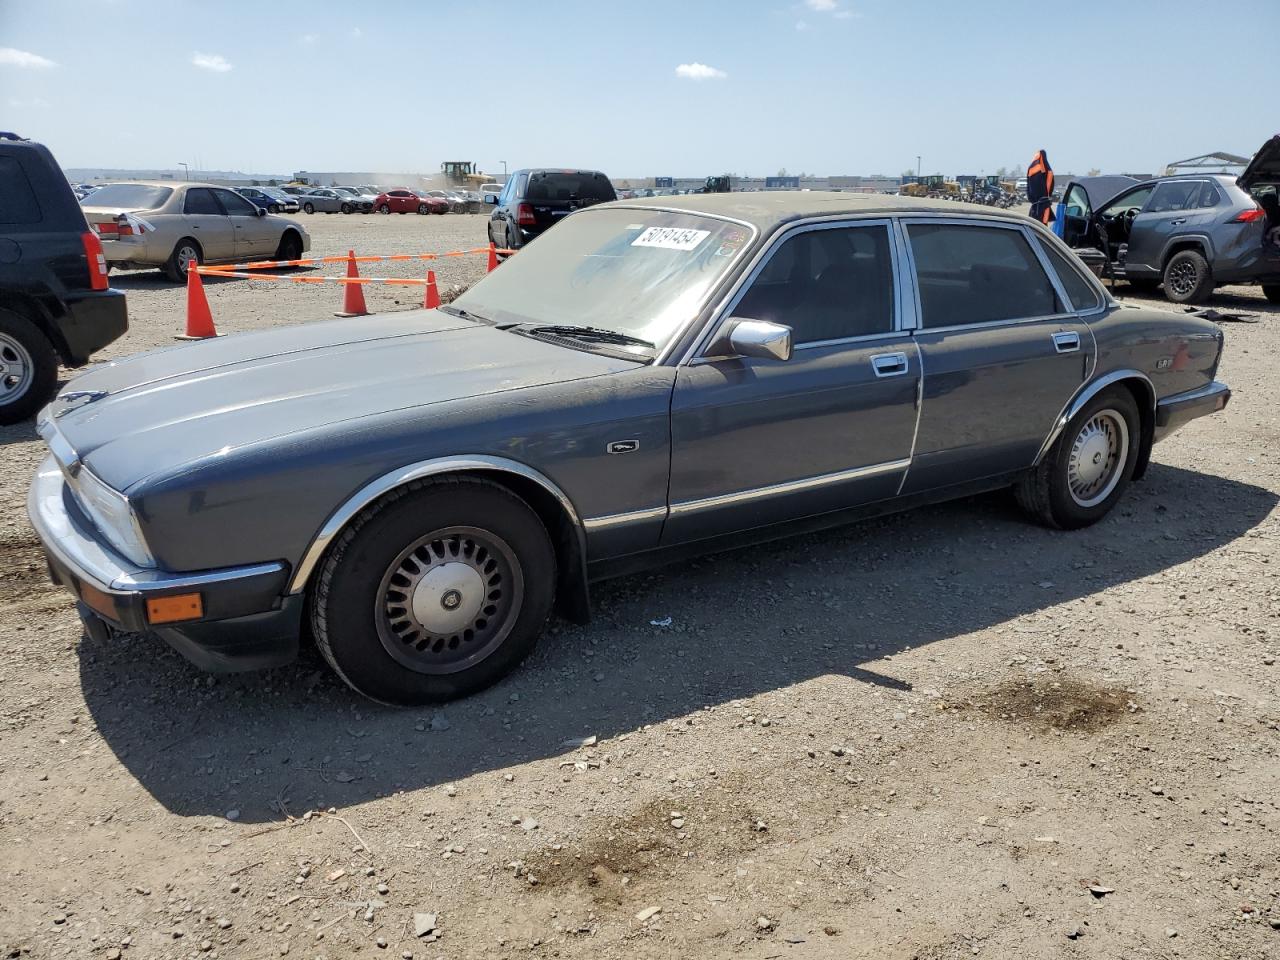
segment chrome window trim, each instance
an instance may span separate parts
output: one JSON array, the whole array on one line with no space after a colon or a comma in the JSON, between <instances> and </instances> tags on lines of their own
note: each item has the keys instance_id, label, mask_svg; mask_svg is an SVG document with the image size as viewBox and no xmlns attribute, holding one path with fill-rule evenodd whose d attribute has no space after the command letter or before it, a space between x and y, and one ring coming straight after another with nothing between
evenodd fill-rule
<instances>
[{"instance_id":1,"label":"chrome window trim","mask_svg":"<svg viewBox=\"0 0 1280 960\"><path fill-rule=\"evenodd\" d=\"M658 519L665 519L667 512L666 504L662 506L584 519L583 524L588 534L611 530L637 523L641 523Z\"/></svg>"},{"instance_id":2,"label":"chrome window trim","mask_svg":"<svg viewBox=\"0 0 1280 960\"><path fill-rule=\"evenodd\" d=\"M918 432L922 416L925 378L925 370L923 360L924 355L918 343L913 340L918 367L916 391L916 413L911 444L907 461L907 467L904 471L897 490L895 496L901 496L907 478L909 474L911 465L914 461L914 456L918 438Z\"/></svg>"},{"instance_id":3,"label":"chrome window trim","mask_svg":"<svg viewBox=\"0 0 1280 960\"><path fill-rule=\"evenodd\" d=\"M671 517L685 516L706 510L750 503L775 497L818 489L845 481L886 474L905 469L911 461L904 459L891 461L754 488L693 500L671 503L670 512Z\"/></svg>"},{"instance_id":4,"label":"chrome window trim","mask_svg":"<svg viewBox=\"0 0 1280 960\"><path fill-rule=\"evenodd\" d=\"M287 591L291 596L301 593L331 542L359 512L385 494L412 481L442 474L481 470L514 474L537 483L555 498L567 514L576 531L583 557L587 556L584 528L577 511L572 502L560 488L542 473L520 462L490 455L459 455L412 463L378 477L357 490L333 511L313 538L295 570Z\"/></svg>"},{"instance_id":5,"label":"chrome window trim","mask_svg":"<svg viewBox=\"0 0 1280 960\"><path fill-rule=\"evenodd\" d=\"M893 274L894 294L893 329L882 333L793 345L795 351L819 345L828 345L885 338L902 334L899 270L893 236L893 216L881 214L860 217L841 214L824 217L807 218L788 223L772 237L740 275L727 294L717 305L709 321L679 361L681 365L734 358L733 354L712 357L702 354L703 350L712 343L723 324L733 315L733 310L768 263L786 241L799 234L820 230L883 226L889 231L891 270Z\"/></svg>"}]
</instances>

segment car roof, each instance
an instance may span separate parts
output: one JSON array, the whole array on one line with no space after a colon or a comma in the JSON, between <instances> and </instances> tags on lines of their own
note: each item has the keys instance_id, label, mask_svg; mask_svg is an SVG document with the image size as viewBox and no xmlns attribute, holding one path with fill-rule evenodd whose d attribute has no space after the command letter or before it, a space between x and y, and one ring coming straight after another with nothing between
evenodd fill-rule
<instances>
[{"instance_id":1,"label":"car roof","mask_svg":"<svg viewBox=\"0 0 1280 960\"><path fill-rule=\"evenodd\" d=\"M782 223L799 219L836 216L897 215L944 213L959 216L985 216L1022 222L1030 219L1020 212L961 202L880 194L863 194L816 191L762 191L751 192L682 195L661 198L661 204L652 203L655 198L643 198L614 201L610 206L638 208L658 208L745 221L765 232Z\"/></svg>"}]
</instances>

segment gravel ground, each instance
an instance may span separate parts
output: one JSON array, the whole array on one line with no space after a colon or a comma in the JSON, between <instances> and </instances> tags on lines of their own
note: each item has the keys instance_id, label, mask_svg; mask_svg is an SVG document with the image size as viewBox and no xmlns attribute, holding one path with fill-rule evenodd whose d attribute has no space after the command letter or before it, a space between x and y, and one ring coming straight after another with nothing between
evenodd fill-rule
<instances>
[{"instance_id":1,"label":"gravel ground","mask_svg":"<svg viewBox=\"0 0 1280 960\"><path fill-rule=\"evenodd\" d=\"M1098 527L1065 535L1027 524L1003 496L982 497L600 584L591 626L554 625L529 663L497 688L438 710L385 710L350 694L309 650L296 665L266 673L215 678L198 673L158 641L136 636L101 645L83 638L67 595L49 587L23 512L27 481L41 453L29 424L0 430L0 638L0 880L0 957L481 957L1008 958L1252 958L1280 956L1280 666L1276 459L1280 312L1250 290L1224 290L1211 305L1262 312L1259 324L1230 324L1222 376L1236 392L1227 412L1194 423L1157 449L1149 474ZM483 243L483 217L306 217L317 253L437 252ZM213 316L223 332L323 319L339 306L339 287L210 282ZM150 273L112 277L129 294L132 330L101 359L168 343L182 325L183 292ZM372 310L410 308L418 297L386 287L367 291ZM482 260L440 264L443 283L468 282L484 270ZM415 264L375 275L418 276Z\"/></svg>"}]
</instances>

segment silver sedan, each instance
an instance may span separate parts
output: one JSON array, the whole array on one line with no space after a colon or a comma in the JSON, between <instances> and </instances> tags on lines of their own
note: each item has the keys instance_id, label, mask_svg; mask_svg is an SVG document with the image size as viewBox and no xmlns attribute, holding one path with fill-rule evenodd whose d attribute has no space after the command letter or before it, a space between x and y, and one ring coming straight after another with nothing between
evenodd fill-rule
<instances>
[{"instance_id":1,"label":"silver sedan","mask_svg":"<svg viewBox=\"0 0 1280 960\"><path fill-rule=\"evenodd\" d=\"M81 206L88 222L99 235L107 263L123 269L161 268L173 281L184 282L190 264L239 262L266 259L297 259L310 248L310 238L305 228L295 221L267 213L230 189L199 182L141 181L107 185L96 192Z\"/></svg>"}]
</instances>

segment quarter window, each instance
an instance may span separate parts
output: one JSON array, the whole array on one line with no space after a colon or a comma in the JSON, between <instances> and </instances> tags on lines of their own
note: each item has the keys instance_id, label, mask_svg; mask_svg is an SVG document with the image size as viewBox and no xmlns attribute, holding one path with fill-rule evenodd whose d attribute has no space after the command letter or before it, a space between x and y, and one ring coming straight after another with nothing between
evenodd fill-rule
<instances>
[{"instance_id":1,"label":"quarter window","mask_svg":"<svg viewBox=\"0 0 1280 960\"><path fill-rule=\"evenodd\" d=\"M188 190L184 202L184 213L191 215L213 215L222 216L223 212L212 191L206 188L193 188Z\"/></svg>"},{"instance_id":2,"label":"quarter window","mask_svg":"<svg viewBox=\"0 0 1280 960\"><path fill-rule=\"evenodd\" d=\"M1083 312L1096 308L1100 303L1097 291L1085 278L1078 267L1069 262L1069 258L1051 243L1041 240L1040 244L1058 276L1074 311Z\"/></svg>"},{"instance_id":3,"label":"quarter window","mask_svg":"<svg viewBox=\"0 0 1280 960\"><path fill-rule=\"evenodd\" d=\"M876 226L807 230L785 240L768 261L734 311L737 316L774 322L790 327L795 345L893 332L894 326L894 286L888 227Z\"/></svg>"},{"instance_id":4,"label":"quarter window","mask_svg":"<svg viewBox=\"0 0 1280 960\"><path fill-rule=\"evenodd\" d=\"M1216 185L1212 182L1205 182L1199 198L1198 207L1203 208L1209 208L1217 206L1222 201L1222 196Z\"/></svg>"},{"instance_id":5,"label":"quarter window","mask_svg":"<svg viewBox=\"0 0 1280 960\"><path fill-rule=\"evenodd\" d=\"M919 291L923 328L932 328L1048 316L1062 312L1062 306L1043 268L1020 230L998 227L915 223L908 226Z\"/></svg>"}]
</instances>

